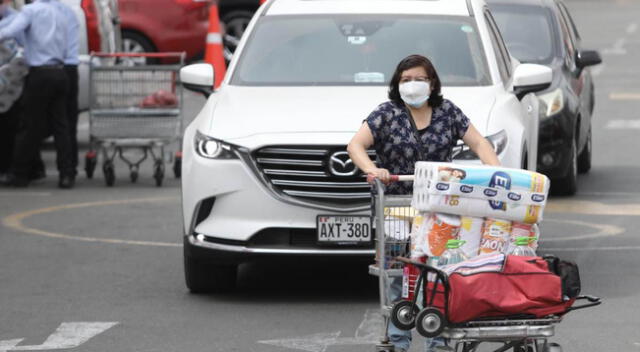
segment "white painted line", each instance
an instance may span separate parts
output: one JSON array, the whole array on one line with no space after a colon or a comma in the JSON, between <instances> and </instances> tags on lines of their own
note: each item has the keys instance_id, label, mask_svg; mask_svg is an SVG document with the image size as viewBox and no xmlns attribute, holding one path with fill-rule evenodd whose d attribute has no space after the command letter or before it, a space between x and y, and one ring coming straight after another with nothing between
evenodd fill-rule
<instances>
[{"instance_id":1,"label":"white painted line","mask_svg":"<svg viewBox=\"0 0 640 352\"><path fill-rule=\"evenodd\" d=\"M20 339L16 339L0 341L0 352L4 352L8 351L12 348L16 346L25 339L22 338L18 338Z\"/></svg>"},{"instance_id":2,"label":"white painted line","mask_svg":"<svg viewBox=\"0 0 640 352\"><path fill-rule=\"evenodd\" d=\"M365 312L364 317L357 330L354 337L350 338L340 338L341 331L314 334L298 337L279 339L257 341L257 343L266 344L274 346L311 352L325 352L329 346L342 345L373 345L381 338L383 330L383 321L379 309L370 309Z\"/></svg>"},{"instance_id":3,"label":"white painted line","mask_svg":"<svg viewBox=\"0 0 640 352\"><path fill-rule=\"evenodd\" d=\"M85 343L92 338L100 334L118 324L118 322L65 322L60 325L55 332L46 339L43 344L39 345L17 346L23 339L10 340L0 341L0 352L13 351L31 351L54 350L75 348Z\"/></svg>"},{"instance_id":4,"label":"white painted line","mask_svg":"<svg viewBox=\"0 0 640 352\"><path fill-rule=\"evenodd\" d=\"M623 130L640 129L640 120L610 120L605 127L605 129L612 130Z\"/></svg>"},{"instance_id":5,"label":"white painted line","mask_svg":"<svg viewBox=\"0 0 640 352\"><path fill-rule=\"evenodd\" d=\"M609 99L612 100L618 100L622 101L627 100L635 101L636 100L640 100L640 93L630 92L613 92L609 94Z\"/></svg>"},{"instance_id":6,"label":"white painted line","mask_svg":"<svg viewBox=\"0 0 640 352\"><path fill-rule=\"evenodd\" d=\"M625 48L624 47L626 43L626 39L624 38L619 38L614 44L611 48L607 48L603 50L603 54L608 55L625 55L627 52Z\"/></svg>"},{"instance_id":7,"label":"white painted line","mask_svg":"<svg viewBox=\"0 0 640 352\"><path fill-rule=\"evenodd\" d=\"M636 23L632 23L628 25L626 30L627 34L632 34L636 32L638 28L638 24Z\"/></svg>"}]
</instances>

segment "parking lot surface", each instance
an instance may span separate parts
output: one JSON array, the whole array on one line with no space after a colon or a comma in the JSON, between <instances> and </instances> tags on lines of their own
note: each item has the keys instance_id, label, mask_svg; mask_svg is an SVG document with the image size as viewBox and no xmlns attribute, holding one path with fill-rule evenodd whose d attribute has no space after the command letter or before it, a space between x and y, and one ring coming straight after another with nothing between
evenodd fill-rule
<instances>
[{"instance_id":1,"label":"parking lot surface","mask_svg":"<svg viewBox=\"0 0 640 352\"><path fill-rule=\"evenodd\" d=\"M371 351L380 328L377 307L377 283L363 263L336 261L250 263L241 267L238 290L225 294L193 295L186 289L183 278L179 181L169 177L162 188L154 187L150 164L144 164L137 184L130 184L124 165L117 165L118 179L114 188L106 188L99 171L94 179L79 178L75 189L68 191L56 189L57 175L51 150L45 153L50 177L26 189L0 188L0 351L59 350L91 352L122 351L329 351ZM581 176L576 197L553 197L546 208L539 254L551 253L579 263L583 292L602 297L605 303L596 308L570 313L559 326L552 341L560 343L565 351L640 351L640 318L640 236L640 158L638 136L640 129L640 69L636 63L640 53L640 3L634 0L566 0L583 38L583 46L602 51L604 64L593 69L596 85L596 105L593 123L594 152L592 172ZM204 99L190 94L185 119L193 118ZM422 351L422 339L417 337L411 351ZM81 138L86 141L86 128L80 126Z\"/></svg>"}]
</instances>

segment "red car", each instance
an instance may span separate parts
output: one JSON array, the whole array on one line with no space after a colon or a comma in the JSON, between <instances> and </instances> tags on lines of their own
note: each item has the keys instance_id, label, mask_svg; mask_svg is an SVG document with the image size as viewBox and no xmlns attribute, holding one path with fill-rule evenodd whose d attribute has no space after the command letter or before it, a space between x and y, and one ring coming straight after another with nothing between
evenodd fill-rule
<instances>
[{"instance_id":1,"label":"red car","mask_svg":"<svg viewBox=\"0 0 640 352\"><path fill-rule=\"evenodd\" d=\"M173 52L186 51L188 60L200 59L204 52L206 36L208 29L208 7L211 1L201 0L119 0L123 46L124 52ZM221 21L227 23L227 34L239 38L254 12L259 5L259 0L221 0L219 6Z\"/></svg>"}]
</instances>

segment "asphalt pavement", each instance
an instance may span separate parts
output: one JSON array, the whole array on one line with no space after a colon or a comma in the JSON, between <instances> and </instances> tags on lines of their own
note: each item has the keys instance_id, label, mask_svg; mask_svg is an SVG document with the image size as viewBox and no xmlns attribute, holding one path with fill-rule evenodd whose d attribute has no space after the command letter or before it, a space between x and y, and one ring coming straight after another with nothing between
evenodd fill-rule
<instances>
[{"instance_id":1,"label":"asphalt pavement","mask_svg":"<svg viewBox=\"0 0 640 352\"><path fill-rule=\"evenodd\" d=\"M191 295L183 284L179 182L169 174L162 188L154 187L149 163L144 164L137 184L130 183L124 165L118 164L116 187L106 188L99 171L94 179L79 178L75 190L57 190L52 151L45 152L50 177L25 189L0 189L0 351L63 350L89 352L123 351L189 351L312 351L316 352L371 351L379 326L376 280L366 273L366 265L350 262L288 262L249 264L241 267L238 290L229 294ZM552 253L579 263L583 292L601 297L605 302L599 307L570 313L558 327L552 341L560 343L565 351L640 351L640 272L640 237L640 142L638 138L640 102L640 2L636 0L567 0L586 47L602 51L604 64L593 69L596 87L596 105L593 123L594 152L592 172L580 176L577 196L552 198L544 215L540 253ZM189 94L185 116L194 116L204 99ZM81 123L81 139L86 149L86 123ZM417 336L412 351L422 351L422 339Z\"/></svg>"}]
</instances>

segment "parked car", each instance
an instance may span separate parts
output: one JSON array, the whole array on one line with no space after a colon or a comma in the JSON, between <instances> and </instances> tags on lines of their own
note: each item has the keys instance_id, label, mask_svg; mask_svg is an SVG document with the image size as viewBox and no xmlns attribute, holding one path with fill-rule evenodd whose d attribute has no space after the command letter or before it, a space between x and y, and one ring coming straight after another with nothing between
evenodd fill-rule
<instances>
[{"instance_id":1,"label":"parked car","mask_svg":"<svg viewBox=\"0 0 640 352\"><path fill-rule=\"evenodd\" d=\"M210 1L204 0L118 0L122 22L123 50L127 52L154 52L158 51L171 52L186 51L188 60L198 59L203 56L208 28L208 21L209 15L208 8ZM221 21L225 23L226 34L225 39L225 44L228 49L226 57L230 57L245 29L259 5L259 0L219 0L219 14Z\"/></svg>"},{"instance_id":2,"label":"parked car","mask_svg":"<svg viewBox=\"0 0 640 352\"><path fill-rule=\"evenodd\" d=\"M262 7L247 28L219 90L210 95L202 110L186 129L184 136L182 178L182 206L184 225L184 262L187 287L193 292L232 287L235 283L237 264L263 256L340 256L372 258L374 251L370 233L366 243L328 243L320 241L316 223L318 215L339 217L370 214L370 186L348 158L346 146L365 118L380 103L387 100L388 82L398 62L409 54L424 54L433 60L442 82L444 96L458 105L493 145L504 166L535 168L537 99L531 92L544 88L551 82L551 70L546 66L520 63L510 57L484 0L436 0L432 1L356 0L337 6L335 1L275 0ZM209 64L196 64L182 68L181 79L187 88L207 93L213 82L214 70ZM479 163L478 157L461 144L456 150L456 160L463 162Z\"/></svg>"},{"instance_id":3,"label":"parked car","mask_svg":"<svg viewBox=\"0 0 640 352\"><path fill-rule=\"evenodd\" d=\"M555 190L568 195L574 194L577 189L577 173L587 173L591 169L592 146L592 116L595 102L594 85L589 67L601 63L601 58L597 51L582 49L580 36L568 10L564 3L558 0L488 0L490 7L503 34L510 53L522 62L548 65L553 71L553 80L550 88L537 93L543 106L540 121L539 133L538 170L551 178Z\"/></svg>"}]
</instances>

